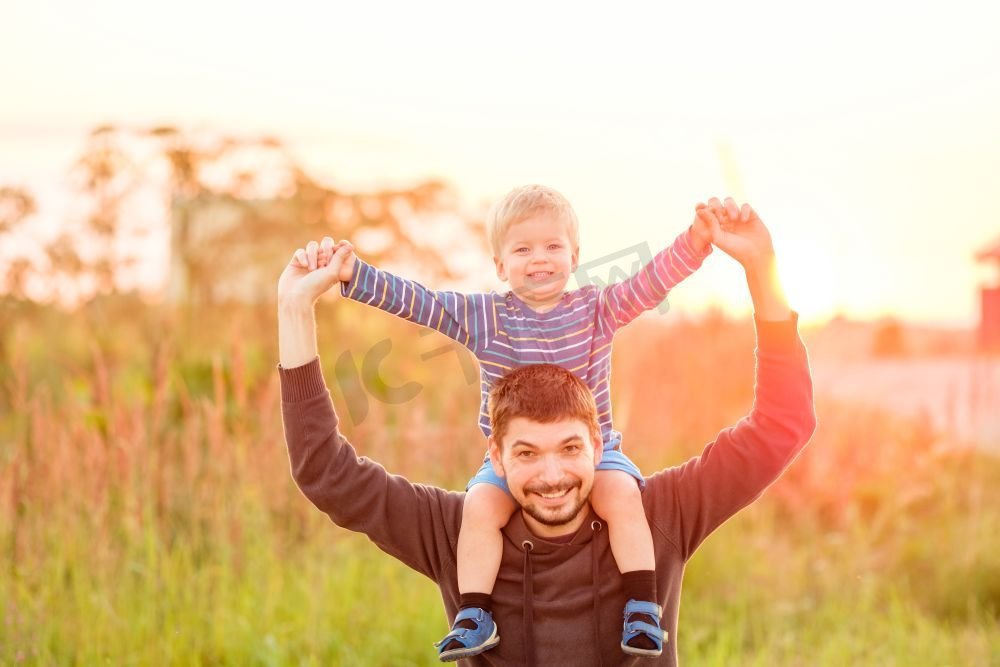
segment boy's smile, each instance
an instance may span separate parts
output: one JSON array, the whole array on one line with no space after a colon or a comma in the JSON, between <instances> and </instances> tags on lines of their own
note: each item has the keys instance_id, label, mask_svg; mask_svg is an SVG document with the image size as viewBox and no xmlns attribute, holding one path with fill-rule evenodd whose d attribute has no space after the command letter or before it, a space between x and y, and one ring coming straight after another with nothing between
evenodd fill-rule
<instances>
[{"instance_id":1,"label":"boy's smile","mask_svg":"<svg viewBox=\"0 0 1000 667\"><path fill-rule=\"evenodd\" d=\"M498 277L509 282L512 290L530 307L541 312L545 312L555 306L564 290L570 275L577 268L578 250L572 243L565 223L548 211L540 211L530 217L509 227L501 240L500 257L494 257Z\"/></svg>"}]
</instances>

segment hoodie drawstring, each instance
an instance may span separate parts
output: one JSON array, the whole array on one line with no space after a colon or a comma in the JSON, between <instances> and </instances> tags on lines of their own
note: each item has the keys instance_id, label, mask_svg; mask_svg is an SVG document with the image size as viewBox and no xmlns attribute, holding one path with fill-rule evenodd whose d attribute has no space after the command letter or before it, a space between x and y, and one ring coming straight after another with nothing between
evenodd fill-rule
<instances>
[{"instance_id":1,"label":"hoodie drawstring","mask_svg":"<svg viewBox=\"0 0 1000 667\"><path fill-rule=\"evenodd\" d=\"M598 659L598 666L603 665L601 654L600 638L602 637L600 627L600 606L598 580L599 582L599 562L598 553L596 547L596 534L602 530L603 524L599 521L594 520L591 524L591 528L595 535L590 542L590 546L592 566L592 578L591 582L592 590L592 616L594 628L595 653Z\"/></svg>"},{"instance_id":2,"label":"hoodie drawstring","mask_svg":"<svg viewBox=\"0 0 1000 667\"><path fill-rule=\"evenodd\" d=\"M533 626L533 575L530 554L534 547L533 542L524 539L522 546L524 552L523 571L523 634L525 643L526 667L535 667L535 652Z\"/></svg>"},{"instance_id":3,"label":"hoodie drawstring","mask_svg":"<svg viewBox=\"0 0 1000 667\"><path fill-rule=\"evenodd\" d=\"M521 545L524 553L523 566L523 606L522 627L525 646L525 667L536 667L535 645L533 627L533 571L530 555L534 548L534 544L529 540L524 540ZM591 586L592 592L592 618L594 629L595 654L598 660L598 665L603 665L600 642L601 637L600 624L599 573L599 561L598 552L595 546L596 536L603 528L603 524L596 520L591 522L591 528L595 535L590 541L589 547L591 552L592 572Z\"/></svg>"}]
</instances>

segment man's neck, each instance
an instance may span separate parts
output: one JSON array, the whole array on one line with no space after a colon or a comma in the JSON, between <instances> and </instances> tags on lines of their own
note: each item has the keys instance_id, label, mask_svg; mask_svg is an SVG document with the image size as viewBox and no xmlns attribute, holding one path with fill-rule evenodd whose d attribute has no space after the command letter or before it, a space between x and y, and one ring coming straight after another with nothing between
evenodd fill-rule
<instances>
[{"instance_id":1,"label":"man's neck","mask_svg":"<svg viewBox=\"0 0 1000 667\"><path fill-rule=\"evenodd\" d=\"M549 536L544 538L546 541L558 544L565 544L570 542L576 534L575 532L565 534L556 536Z\"/></svg>"}]
</instances>

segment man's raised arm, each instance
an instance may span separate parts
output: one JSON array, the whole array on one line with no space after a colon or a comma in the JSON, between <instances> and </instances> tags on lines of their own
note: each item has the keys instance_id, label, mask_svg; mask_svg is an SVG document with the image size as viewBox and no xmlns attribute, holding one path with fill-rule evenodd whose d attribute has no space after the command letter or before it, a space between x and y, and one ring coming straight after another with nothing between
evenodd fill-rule
<instances>
[{"instance_id":1,"label":"man's raised arm","mask_svg":"<svg viewBox=\"0 0 1000 667\"><path fill-rule=\"evenodd\" d=\"M462 495L427 486L412 484L403 477L388 474L382 466L364 457L360 457L339 431L337 416L320 369L317 351L314 305L317 298L338 283L338 270L351 248L343 246L325 267L310 269L305 250L300 249L283 271L278 286L278 313L280 372L284 429L293 477L305 496L337 524L348 529L364 533L381 549L434 580L438 580L444 569L452 569L462 508Z\"/></svg>"},{"instance_id":2,"label":"man's raised arm","mask_svg":"<svg viewBox=\"0 0 1000 667\"><path fill-rule=\"evenodd\" d=\"M757 498L784 470L808 441L815 428L811 379L806 352L797 332L797 315L791 311L778 281L775 257L769 231L748 205L737 211L731 200L727 199L728 216L723 221L718 218L719 207L698 209L713 229L713 243L743 265L754 306L754 319L757 335L757 364L753 406L748 414L734 426L724 430L696 457L682 465L662 471L651 478L650 485L657 489L652 520L654 527L672 542L686 560L709 534L731 516Z\"/></svg>"}]
</instances>

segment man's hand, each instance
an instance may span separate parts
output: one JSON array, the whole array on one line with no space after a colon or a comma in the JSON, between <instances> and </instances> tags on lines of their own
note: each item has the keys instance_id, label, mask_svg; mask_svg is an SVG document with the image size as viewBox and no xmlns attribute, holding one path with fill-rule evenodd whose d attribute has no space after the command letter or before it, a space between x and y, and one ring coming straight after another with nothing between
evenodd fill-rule
<instances>
[{"instance_id":1,"label":"man's hand","mask_svg":"<svg viewBox=\"0 0 1000 667\"><path fill-rule=\"evenodd\" d=\"M351 273L347 270L348 262L353 270L353 248L347 241L335 245L331 237L324 237L322 244L310 240L305 248L298 248L279 278L278 287L278 295L279 303L299 302L310 306L324 293L345 278L350 279Z\"/></svg>"},{"instance_id":2,"label":"man's hand","mask_svg":"<svg viewBox=\"0 0 1000 667\"><path fill-rule=\"evenodd\" d=\"M306 247L296 250L280 277L278 284L278 325L279 357L281 366L287 369L301 366L316 358L317 354L314 305L319 296L340 282L340 275L346 261L354 253L350 244L340 244L328 257L321 267L318 260L320 244L312 240ZM335 247L331 238L327 245L328 249ZM335 295L339 295L339 290L335 290Z\"/></svg>"},{"instance_id":3,"label":"man's hand","mask_svg":"<svg viewBox=\"0 0 1000 667\"><path fill-rule=\"evenodd\" d=\"M738 261L744 268L756 315L765 321L786 321L792 313L778 278L776 259L770 233L754 210L747 203L738 209L732 198L726 198L724 206L717 198L711 198L707 204L699 204L696 208L696 215L707 224L712 233L712 241L715 246Z\"/></svg>"},{"instance_id":4,"label":"man's hand","mask_svg":"<svg viewBox=\"0 0 1000 667\"><path fill-rule=\"evenodd\" d=\"M350 242L343 239L335 242L331 237L327 236L321 240L316 258L316 267L325 267L332 259L334 253L341 247L346 245L354 249ZM353 275L354 265L357 257L352 252L342 264L339 274L339 280L342 282L349 282Z\"/></svg>"},{"instance_id":5,"label":"man's hand","mask_svg":"<svg viewBox=\"0 0 1000 667\"><path fill-rule=\"evenodd\" d=\"M696 207L696 215L707 227L711 235L711 243L738 261L746 270L751 271L768 265L774 258L774 251L770 234L757 214L747 203L738 209L732 197L727 197L724 205L714 196L707 204L699 203Z\"/></svg>"}]
</instances>

